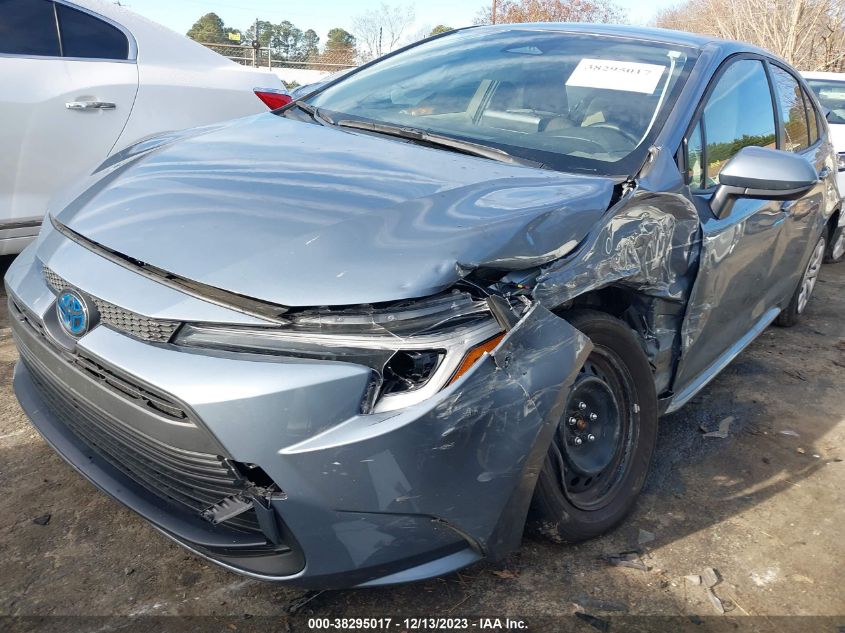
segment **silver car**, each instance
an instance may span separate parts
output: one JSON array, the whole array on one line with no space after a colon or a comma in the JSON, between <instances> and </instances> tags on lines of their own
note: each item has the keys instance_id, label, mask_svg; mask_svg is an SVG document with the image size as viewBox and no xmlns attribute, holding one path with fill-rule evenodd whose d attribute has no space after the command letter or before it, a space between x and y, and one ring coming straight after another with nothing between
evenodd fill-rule
<instances>
[{"instance_id":1,"label":"silver car","mask_svg":"<svg viewBox=\"0 0 845 633\"><path fill-rule=\"evenodd\" d=\"M444 574L483 559L499 559L519 546L528 515L556 539L573 543L607 531L625 518L645 481L661 414L678 410L772 322L792 325L806 309L828 241L840 218L835 155L816 99L791 67L761 49L687 34L626 27L545 24L470 28L436 37L366 65L279 111L154 139L118 153L53 207L37 242L18 258L6 276L12 327L20 355L13 384L22 406L45 439L83 475L193 552L251 577L321 588L399 583Z\"/></svg>"}]
</instances>

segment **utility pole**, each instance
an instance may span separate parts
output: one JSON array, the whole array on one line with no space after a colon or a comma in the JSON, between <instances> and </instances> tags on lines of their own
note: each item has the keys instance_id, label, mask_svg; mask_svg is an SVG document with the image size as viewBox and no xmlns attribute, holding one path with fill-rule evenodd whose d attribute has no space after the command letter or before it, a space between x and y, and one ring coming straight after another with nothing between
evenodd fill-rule
<instances>
[{"instance_id":1,"label":"utility pole","mask_svg":"<svg viewBox=\"0 0 845 633\"><path fill-rule=\"evenodd\" d=\"M253 44L253 67L258 67L258 55L260 46L259 27L259 20L260 19L256 18L255 25L255 38Z\"/></svg>"},{"instance_id":2,"label":"utility pole","mask_svg":"<svg viewBox=\"0 0 845 633\"><path fill-rule=\"evenodd\" d=\"M496 24L497 20L497 0L492 0L491 20L492 24Z\"/></svg>"}]
</instances>

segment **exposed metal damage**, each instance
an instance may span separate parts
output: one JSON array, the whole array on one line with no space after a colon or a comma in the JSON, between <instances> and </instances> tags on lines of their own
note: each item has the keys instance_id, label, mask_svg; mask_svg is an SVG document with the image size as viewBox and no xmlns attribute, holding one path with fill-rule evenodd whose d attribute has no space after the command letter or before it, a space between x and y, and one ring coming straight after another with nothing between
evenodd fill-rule
<instances>
[{"instance_id":1,"label":"exposed metal damage","mask_svg":"<svg viewBox=\"0 0 845 633\"><path fill-rule=\"evenodd\" d=\"M626 320L638 333L655 373L655 382L658 395L670 389L676 363L682 352L681 332L685 322L696 323L696 314L686 315L686 308L698 267L700 219L692 203L680 194L654 194L633 188L626 192L606 214L604 219L578 246L573 253L537 268L508 273L490 289L510 299L519 299L528 303L534 301L559 313L574 306L599 306ZM695 337L694 326L687 329L687 340Z\"/></svg>"}]
</instances>

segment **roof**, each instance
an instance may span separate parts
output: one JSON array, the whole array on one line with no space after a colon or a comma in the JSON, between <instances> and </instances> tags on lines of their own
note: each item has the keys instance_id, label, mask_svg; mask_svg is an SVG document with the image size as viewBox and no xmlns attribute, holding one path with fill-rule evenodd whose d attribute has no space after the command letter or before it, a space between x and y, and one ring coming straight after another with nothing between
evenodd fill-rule
<instances>
[{"instance_id":1,"label":"roof","mask_svg":"<svg viewBox=\"0 0 845 633\"><path fill-rule=\"evenodd\" d=\"M747 51L778 57L772 52L748 43L722 39L715 36L660 28L613 24L577 23L539 23L502 24L490 25L477 28L493 31L503 31L517 29L554 30L565 32L588 33L592 34L631 38L663 43L671 45L701 49L707 47L719 49L725 54Z\"/></svg>"}]
</instances>

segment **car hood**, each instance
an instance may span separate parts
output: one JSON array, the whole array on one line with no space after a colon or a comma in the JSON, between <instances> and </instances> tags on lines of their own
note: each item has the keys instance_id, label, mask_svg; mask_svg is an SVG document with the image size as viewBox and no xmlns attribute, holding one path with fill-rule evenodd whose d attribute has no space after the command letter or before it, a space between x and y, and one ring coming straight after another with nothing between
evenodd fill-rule
<instances>
[{"instance_id":1,"label":"car hood","mask_svg":"<svg viewBox=\"0 0 845 633\"><path fill-rule=\"evenodd\" d=\"M181 277L250 297L287 306L351 305L420 297L444 290L475 268L484 267L506 270L534 267L562 256L583 238L609 205L615 183L609 178L574 175L508 164L368 134L293 121L269 113L203 131L138 153L103 171L87 190L55 216L60 223L104 247Z\"/></svg>"}]
</instances>

